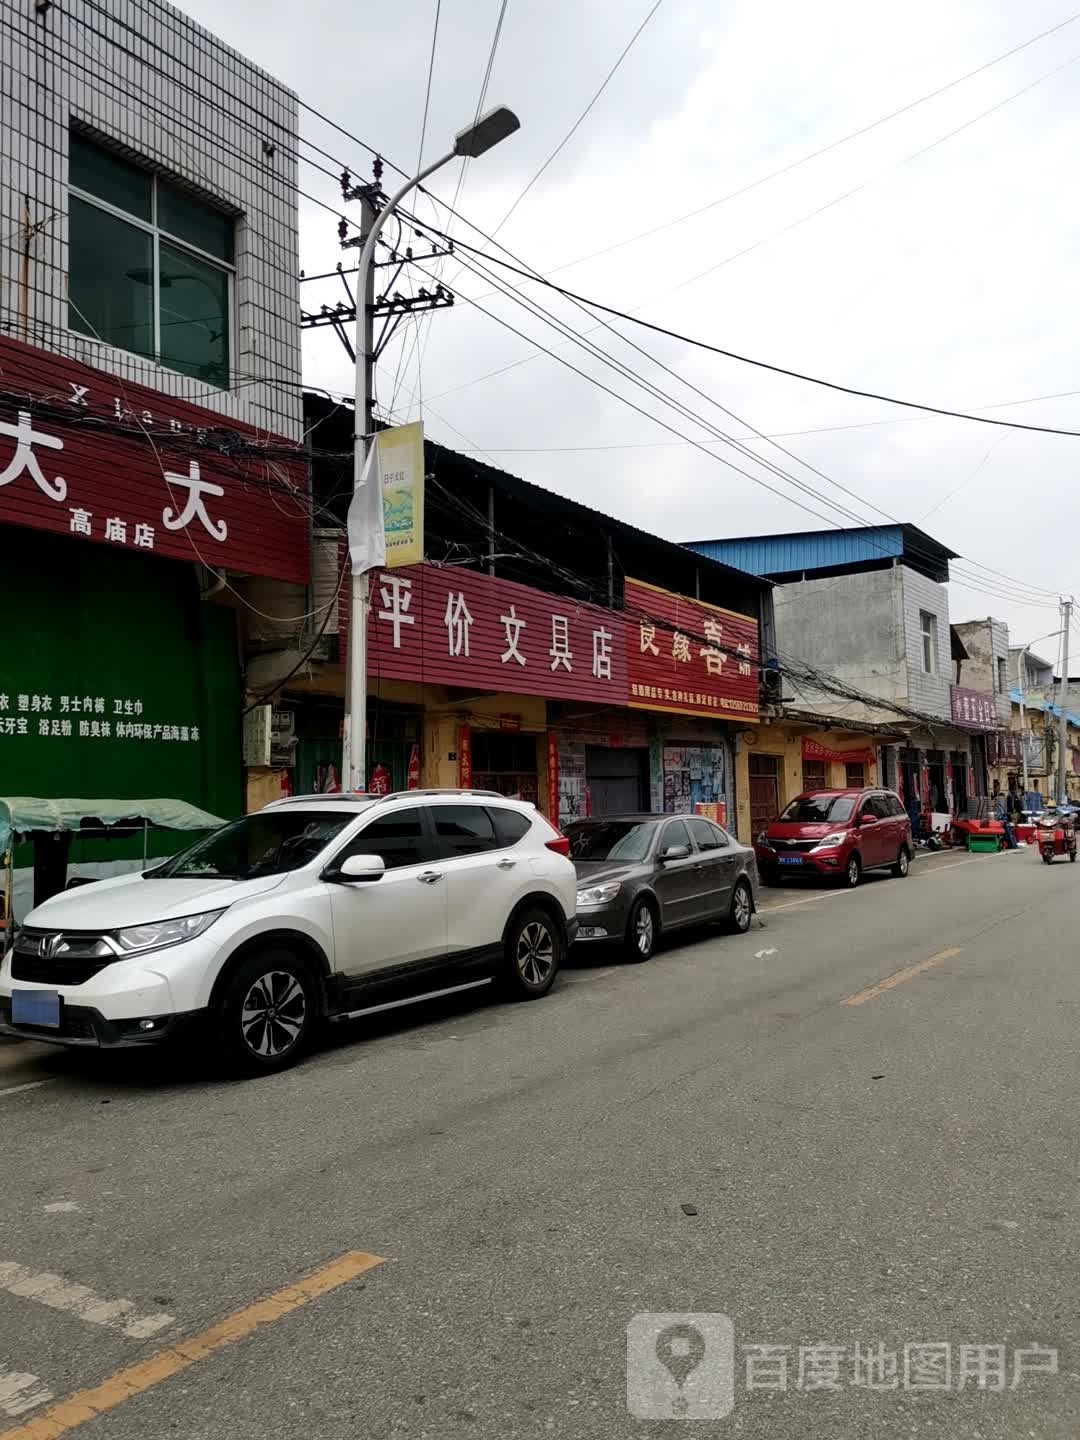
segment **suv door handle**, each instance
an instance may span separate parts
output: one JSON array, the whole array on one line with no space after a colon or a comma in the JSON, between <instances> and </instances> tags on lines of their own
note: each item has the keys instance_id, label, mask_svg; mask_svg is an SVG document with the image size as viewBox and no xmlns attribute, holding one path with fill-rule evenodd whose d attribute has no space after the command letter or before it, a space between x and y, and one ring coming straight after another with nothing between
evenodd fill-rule
<instances>
[{"instance_id":1,"label":"suv door handle","mask_svg":"<svg viewBox=\"0 0 1080 1440\"><path fill-rule=\"evenodd\" d=\"M427 884L433 884L441 880L443 873L435 870L427 870L418 874L417 879L421 882Z\"/></svg>"},{"instance_id":2,"label":"suv door handle","mask_svg":"<svg viewBox=\"0 0 1080 1440\"><path fill-rule=\"evenodd\" d=\"M517 862L514 859L504 858L496 861L496 868L503 870L509 870L515 867Z\"/></svg>"}]
</instances>

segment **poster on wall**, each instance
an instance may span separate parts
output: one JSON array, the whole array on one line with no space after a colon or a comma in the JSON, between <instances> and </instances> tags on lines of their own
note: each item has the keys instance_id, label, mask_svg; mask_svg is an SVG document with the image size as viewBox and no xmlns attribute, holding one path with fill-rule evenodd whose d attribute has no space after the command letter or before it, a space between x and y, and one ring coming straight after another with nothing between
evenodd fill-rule
<instances>
[{"instance_id":1,"label":"poster on wall","mask_svg":"<svg viewBox=\"0 0 1080 1440\"><path fill-rule=\"evenodd\" d=\"M558 800L558 820L561 827L580 819L586 818L589 812L585 752L584 746L560 745L557 750Z\"/></svg>"},{"instance_id":2,"label":"poster on wall","mask_svg":"<svg viewBox=\"0 0 1080 1440\"><path fill-rule=\"evenodd\" d=\"M665 747L663 753L663 788L664 810L668 813L694 813L699 805L727 805L727 751L721 746L684 746L680 747Z\"/></svg>"}]
</instances>

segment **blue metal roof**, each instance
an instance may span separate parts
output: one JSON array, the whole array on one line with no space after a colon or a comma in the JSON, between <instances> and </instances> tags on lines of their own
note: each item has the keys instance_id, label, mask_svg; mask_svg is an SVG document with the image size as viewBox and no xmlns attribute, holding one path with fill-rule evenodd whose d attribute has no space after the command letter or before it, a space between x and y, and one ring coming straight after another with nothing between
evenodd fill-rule
<instances>
[{"instance_id":1,"label":"blue metal roof","mask_svg":"<svg viewBox=\"0 0 1080 1440\"><path fill-rule=\"evenodd\" d=\"M862 565L879 565L884 561L899 559L934 578L948 579L947 562L956 555L916 527L906 524L694 541L687 542L688 548L707 557L756 575L769 577L804 572L827 571Z\"/></svg>"},{"instance_id":2,"label":"blue metal roof","mask_svg":"<svg viewBox=\"0 0 1080 1440\"><path fill-rule=\"evenodd\" d=\"M1060 719L1061 711L1059 706L1053 702L1034 695L1025 695L1024 704L1026 710L1033 710L1051 714L1056 718ZM1080 729L1080 716L1073 712L1066 710L1066 724ZM1014 686L1009 692L1011 702L1020 705L1020 690Z\"/></svg>"}]
</instances>

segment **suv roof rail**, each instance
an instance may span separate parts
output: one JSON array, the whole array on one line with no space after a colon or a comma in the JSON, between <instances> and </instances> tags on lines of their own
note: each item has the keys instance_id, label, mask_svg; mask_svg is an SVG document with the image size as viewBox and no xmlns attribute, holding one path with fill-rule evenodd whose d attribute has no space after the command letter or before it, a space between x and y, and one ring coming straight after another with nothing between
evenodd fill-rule
<instances>
[{"instance_id":1,"label":"suv roof rail","mask_svg":"<svg viewBox=\"0 0 1080 1440\"><path fill-rule=\"evenodd\" d=\"M470 796L505 799L510 798L497 791L486 789L478 789L459 787L430 787L418 789L392 792L383 796L371 797L381 803L420 797L465 797Z\"/></svg>"}]
</instances>

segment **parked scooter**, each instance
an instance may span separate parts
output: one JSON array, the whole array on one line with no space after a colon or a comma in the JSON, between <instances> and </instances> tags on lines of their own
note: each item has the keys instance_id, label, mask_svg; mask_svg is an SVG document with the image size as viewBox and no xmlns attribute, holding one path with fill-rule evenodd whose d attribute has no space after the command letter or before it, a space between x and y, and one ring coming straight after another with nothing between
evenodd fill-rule
<instances>
[{"instance_id":1,"label":"parked scooter","mask_svg":"<svg viewBox=\"0 0 1080 1440\"><path fill-rule=\"evenodd\" d=\"M1038 818L1038 842L1040 854L1044 863L1051 864L1056 857L1067 854L1071 863L1077 860L1077 843L1074 811L1072 807L1048 808Z\"/></svg>"}]
</instances>

